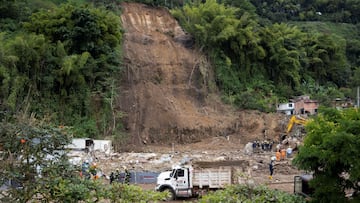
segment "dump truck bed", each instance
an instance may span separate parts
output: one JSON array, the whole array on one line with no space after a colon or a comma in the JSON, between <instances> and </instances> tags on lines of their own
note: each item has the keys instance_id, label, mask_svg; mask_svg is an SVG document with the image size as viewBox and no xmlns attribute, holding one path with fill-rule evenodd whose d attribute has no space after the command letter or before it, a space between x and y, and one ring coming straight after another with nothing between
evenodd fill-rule
<instances>
[{"instance_id":1,"label":"dump truck bed","mask_svg":"<svg viewBox=\"0 0 360 203\"><path fill-rule=\"evenodd\" d=\"M193 163L193 176L192 183L193 187L206 188L214 189L219 188L223 188L228 185L238 182L237 178L235 174L238 172L244 172L249 166L249 162L245 160L228 160L230 161L201 162L197 162Z\"/></svg>"},{"instance_id":2,"label":"dump truck bed","mask_svg":"<svg viewBox=\"0 0 360 203\"><path fill-rule=\"evenodd\" d=\"M223 188L227 185L230 185L232 182L232 171L231 167L222 167L218 168L214 168L194 169L193 172L193 187L198 186L196 187L202 188L206 187L207 188Z\"/></svg>"}]
</instances>

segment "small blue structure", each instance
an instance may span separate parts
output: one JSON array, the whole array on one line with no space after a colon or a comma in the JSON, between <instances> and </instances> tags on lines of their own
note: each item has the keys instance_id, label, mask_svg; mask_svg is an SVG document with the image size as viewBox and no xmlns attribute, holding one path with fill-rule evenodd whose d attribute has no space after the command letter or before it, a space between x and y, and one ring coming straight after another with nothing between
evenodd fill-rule
<instances>
[{"instance_id":1,"label":"small blue structure","mask_svg":"<svg viewBox=\"0 0 360 203\"><path fill-rule=\"evenodd\" d=\"M130 183L135 184L149 184L156 183L157 179L157 176L161 173L151 172L139 172L133 171L131 172L130 173ZM125 182L125 174L123 171L120 175L119 179L116 181L123 183Z\"/></svg>"}]
</instances>

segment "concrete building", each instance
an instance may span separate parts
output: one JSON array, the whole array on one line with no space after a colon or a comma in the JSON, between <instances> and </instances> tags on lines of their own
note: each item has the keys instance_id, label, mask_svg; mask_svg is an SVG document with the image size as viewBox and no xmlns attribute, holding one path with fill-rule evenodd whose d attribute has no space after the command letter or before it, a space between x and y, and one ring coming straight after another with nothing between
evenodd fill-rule
<instances>
[{"instance_id":1,"label":"concrete building","mask_svg":"<svg viewBox=\"0 0 360 203\"><path fill-rule=\"evenodd\" d=\"M313 115L317 113L319 104L317 100L312 100L311 101L310 96L304 95L305 96L300 96L295 99L291 99L290 102L286 103L282 103L277 105L277 112L283 113L287 115L302 115L304 114Z\"/></svg>"},{"instance_id":2,"label":"concrete building","mask_svg":"<svg viewBox=\"0 0 360 203\"><path fill-rule=\"evenodd\" d=\"M305 114L312 115L317 114L319 105L318 101L310 99L310 96L304 95L305 96L300 96L295 99L294 98L295 108L295 114L298 115Z\"/></svg>"},{"instance_id":3,"label":"concrete building","mask_svg":"<svg viewBox=\"0 0 360 203\"><path fill-rule=\"evenodd\" d=\"M346 98L340 99L342 98L337 98L332 101L332 107L333 107L339 110L349 108L355 107L354 103L350 98Z\"/></svg>"},{"instance_id":4,"label":"concrete building","mask_svg":"<svg viewBox=\"0 0 360 203\"><path fill-rule=\"evenodd\" d=\"M83 151L87 152L96 151L96 150L102 152L106 154L110 154L112 151L112 144L111 140L96 140L89 138L74 138L71 143L64 147L67 149L78 151Z\"/></svg>"},{"instance_id":5,"label":"concrete building","mask_svg":"<svg viewBox=\"0 0 360 203\"><path fill-rule=\"evenodd\" d=\"M278 104L277 107L277 112L286 114L287 115L293 115L295 110L295 103L280 103L282 104Z\"/></svg>"}]
</instances>

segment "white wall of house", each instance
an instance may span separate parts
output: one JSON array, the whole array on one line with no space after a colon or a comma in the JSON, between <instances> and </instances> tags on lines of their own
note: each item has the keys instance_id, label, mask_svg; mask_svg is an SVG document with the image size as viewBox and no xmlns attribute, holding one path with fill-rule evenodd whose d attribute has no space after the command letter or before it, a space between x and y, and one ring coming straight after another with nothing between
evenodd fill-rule
<instances>
[{"instance_id":1,"label":"white wall of house","mask_svg":"<svg viewBox=\"0 0 360 203\"><path fill-rule=\"evenodd\" d=\"M94 140L94 150L98 150L107 154L110 154L112 151L112 144L111 140Z\"/></svg>"},{"instance_id":2,"label":"white wall of house","mask_svg":"<svg viewBox=\"0 0 360 203\"><path fill-rule=\"evenodd\" d=\"M111 140L95 140L88 138L74 138L71 143L65 146L66 149L77 150L85 150L87 147L90 151L95 150L97 150L101 152L103 152L107 154L110 154L112 150L112 144ZM92 140L94 144L94 146L92 147L86 146L86 141L88 140Z\"/></svg>"},{"instance_id":3,"label":"white wall of house","mask_svg":"<svg viewBox=\"0 0 360 203\"><path fill-rule=\"evenodd\" d=\"M278 104L277 107L277 112L285 113L286 115L290 115L294 114L295 104L296 103L280 103L282 104Z\"/></svg>"},{"instance_id":4,"label":"white wall of house","mask_svg":"<svg viewBox=\"0 0 360 203\"><path fill-rule=\"evenodd\" d=\"M84 150L86 147L86 140L89 140L86 138L73 138L70 144L66 145L65 147L66 149L79 150Z\"/></svg>"}]
</instances>

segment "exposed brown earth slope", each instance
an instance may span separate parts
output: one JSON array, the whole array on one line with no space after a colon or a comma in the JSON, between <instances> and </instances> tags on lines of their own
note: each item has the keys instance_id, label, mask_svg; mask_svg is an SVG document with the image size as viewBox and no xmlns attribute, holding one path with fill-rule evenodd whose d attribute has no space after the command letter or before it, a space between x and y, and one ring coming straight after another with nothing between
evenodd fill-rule
<instances>
[{"instance_id":1,"label":"exposed brown earth slope","mask_svg":"<svg viewBox=\"0 0 360 203\"><path fill-rule=\"evenodd\" d=\"M131 142L135 145L163 145L196 143L217 136L230 136L231 143L238 146L254 139L263 139L265 135L269 138L275 138L283 129L281 122L284 116L277 114L266 114L255 111L238 111L229 106L222 103L216 91L211 88L213 82L211 67L206 61L206 57L191 47L191 37L184 32L177 22L166 9L150 7L142 4L130 3L122 3L122 12L121 18L125 32L124 39L124 64L126 68L122 83L120 96L119 107L127 115L124 119L125 127L131 138ZM202 145L194 147L222 147L215 143Z\"/></svg>"}]
</instances>

